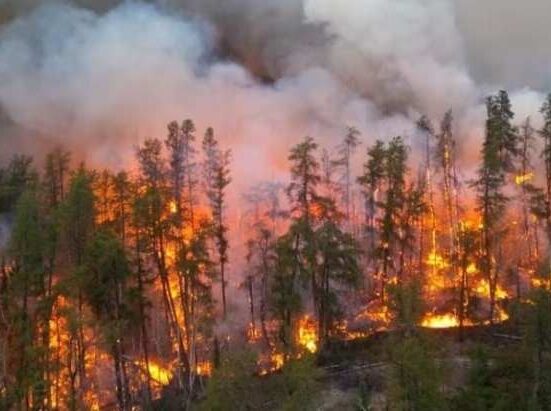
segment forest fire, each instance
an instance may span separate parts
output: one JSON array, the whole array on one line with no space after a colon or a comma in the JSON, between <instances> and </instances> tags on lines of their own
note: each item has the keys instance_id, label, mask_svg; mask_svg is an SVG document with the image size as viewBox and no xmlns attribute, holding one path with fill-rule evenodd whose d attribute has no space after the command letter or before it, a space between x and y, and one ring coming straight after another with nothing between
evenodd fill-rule
<instances>
[{"instance_id":1,"label":"forest fire","mask_svg":"<svg viewBox=\"0 0 551 411\"><path fill-rule=\"evenodd\" d=\"M142 410L332 409L454 411L478 408L550 409L551 398L551 98L548 75L548 14L514 0L475 2L425 0L377 1L286 0L282 2L255 0L68 0L60 1L0 1L0 409L25 411ZM479 24L497 11L496 24Z\"/></svg>"},{"instance_id":2,"label":"forest fire","mask_svg":"<svg viewBox=\"0 0 551 411\"><path fill-rule=\"evenodd\" d=\"M298 325L297 341L299 345L311 353L315 353L318 349L318 334L316 328L316 324L309 316L305 316L299 320Z\"/></svg>"},{"instance_id":3,"label":"forest fire","mask_svg":"<svg viewBox=\"0 0 551 411\"><path fill-rule=\"evenodd\" d=\"M515 178L515 184L520 186L521 185L525 184L533 180L535 175L533 172L529 172L525 174L516 175Z\"/></svg>"},{"instance_id":4,"label":"forest fire","mask_svg":"<svg viewBox=\"0 0 551 411\"><path fill-rule=\"evenodd\" d=\"M173 376L172 372L168 368L164 367L159 364L155 362L150 360L147 365L144 361L137 361L136 365L143 368L144 370L153 381L153 382L162 386L165 386L169 384Z\"/></svg>"},{"instance_id":5,"label":"forest fire","mask_svg":"<svg viewBox=\"0 0 551 411\"><path fill-rule=\"evenodd\" d=\"M429 328L433 328L437 329L442 328L454 328L459 326L459 321L456 315L452 314L432 315L432 314L425 317L421 322L421 326Z\"/></svg>"},{"instance_id":6,"label":"forest fire","mask_svg":"<svg viewBox=\"0 0 551 411\"><path fill-rule=\"evenodd\" d=\"M440 255L435 251L437 250L432 250L429 254L427 260L427 264L428 266L433 267L440 270L448 268L450 266L448 262Z\"/></svg>"},{"instance_id":7,"label":"forest fire","mask_svg":"<svg viewBox=\"0 0 551 411\"><path fill-rule=\"evenodd\" d=\"M211 376L213 369L212 363L208 361L202 361L204 362L199 362L196 366L196 371L197 375L202 376Z\"/></svg>"}]
</instances>

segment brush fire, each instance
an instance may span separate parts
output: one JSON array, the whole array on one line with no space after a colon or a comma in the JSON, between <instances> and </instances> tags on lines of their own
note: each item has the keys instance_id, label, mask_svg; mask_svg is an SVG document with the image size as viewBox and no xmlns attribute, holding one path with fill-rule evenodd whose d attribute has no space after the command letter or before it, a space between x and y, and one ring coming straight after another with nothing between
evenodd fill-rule
<instances>
[{"instance_id":1,"label":"brush fire","mask_svg":"<svg viewBox=\"0 0 551 411\"><path fill-rule=\"evenodd\" d=\"M479 85L470 75L452 6L414 0L368 6L350 0L338 14L326 0L296 0L295 8L264 7L262 1L220 2L67 2L56 4L0 5L0 133L0 151L0 410L186 410L281 409L462 410L475 403L487 410L506 402L524 409L549 409L551 385L551 99L539 91L498 91L482 100L492 82ZM353 390L350 408L340 404L334 391Z\"/></svg>"}]
</instances>

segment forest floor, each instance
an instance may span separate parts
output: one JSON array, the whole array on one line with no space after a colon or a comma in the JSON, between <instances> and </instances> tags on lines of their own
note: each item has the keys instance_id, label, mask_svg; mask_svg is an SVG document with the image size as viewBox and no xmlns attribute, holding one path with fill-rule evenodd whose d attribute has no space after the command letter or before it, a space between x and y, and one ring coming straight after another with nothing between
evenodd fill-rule
<instances>
[{"instance_id":1,"label":"forest floor","mask_svg":"<svg viewBox=\"0 0 551 411\"><path fill-rule=\"evenodd\" d=\"M387 409L386 395L390 378L392 363L388 354L395 342L395 332L389 331L380 333L364 338L351 341L335 341L319 354L318 365L324 372L320 380L321 390L317 404L317 410L328 410L356 411L361 410L382 411ZM429 338L437 349L439 363L445 375L445 390L452 393L465 384L471 364L469 353L474 348L481 345L490 346L497 349L506 349L520 343L520 339L515 333L515 328L510 324L505 323L493 326L478 326L465 328L463 341L459 340L459 329L422 329L418 331ZM364 395L368 392L370 408L366 408Z\"/></svg>"}]
</instances>

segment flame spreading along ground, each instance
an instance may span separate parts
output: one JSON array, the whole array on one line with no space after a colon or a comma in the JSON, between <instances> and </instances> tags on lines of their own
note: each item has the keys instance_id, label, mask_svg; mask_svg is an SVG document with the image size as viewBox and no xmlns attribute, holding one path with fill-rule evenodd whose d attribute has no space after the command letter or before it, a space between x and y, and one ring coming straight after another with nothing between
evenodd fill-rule
<instances>
[{"instance_id":1,"label":"flame spreading along ground","mask_svg":"<svg viewBox=\"0 0 551 411\"><path fill-rule=\"evenodd\" d=\"M457 317L453 314L447 313L449 314L437 315L429 315L423 319L421 324L423 327L439 329L440 328L453 328L459 326L459 321Z\"/></svg>"}]
</instances>

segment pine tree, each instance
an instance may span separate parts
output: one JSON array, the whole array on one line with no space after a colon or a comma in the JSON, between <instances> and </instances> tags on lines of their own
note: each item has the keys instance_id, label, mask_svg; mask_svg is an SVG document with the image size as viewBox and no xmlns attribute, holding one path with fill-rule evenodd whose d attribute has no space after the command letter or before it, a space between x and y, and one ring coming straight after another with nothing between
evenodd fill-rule
<instances>
[{"instance_id":1,"label":"pine tree","mask_svg":"<svg viewBox=\"0 0 551 411\"><path fill-rule=\"evenodd\" d=\"M482 149L482 163L478 172L478 179L473 183L478 195L478 209L482 215L482 269L489 283L490 297L490 308L489 319L493 324L495 313L495 297L499 276L499 268L496 263L503 233L500 223L508 200L503 191L506 181L505 176L508 171L512 171L514 158L518 153L517 144L518 138L516 128L510 123L514 116L508 96L505 91L500 91L497 95L488 97L486 104L487 110L486 133Z\"/></svg>"},{"instance_id":2,"label":"pine tree","mask_svg":"<svg viewBox=\"0 0 551 411\"><path fill-rule=\"evenodd\" d=\"M541 200L540 215L545 219L548 241L548 247L549 269L551 272L551 94L549 94L540 111L541 111L544 119L544 124L542 128L539 132L544 144L542 155L545 167L545 178L546 184L544 190L542 201Z\"/></svg>"},{"instance_id":3,"label":"pine tree","mask_svg":"<svg viewBox=\"0 0 551 411\"><path fill-rule=\"evenodd\" d=\"M441 175L441 179L443 190L442 195L447 217L449 242L449 253L454 273L454 278L457 278L457 259L459 254L457 233L458 229L459 210L458 191L458 182L456 162L456 143L453 134L453 115L451 109L445 113L440 126L440 132L435 136L437 140L435 156L437 168Z\"/></svg>"},{"instance_id":4,"label":"pine tree","mask_svg":"<svg viewBox=\"0 0 551 411\"><path fill-rule=\"evenodd\" d=\"M362 189L365 200L366 217L365 221L367 234L369 239L368 250L368 255L373 255L376 249L377 225L376 226L379 195L384 181L385 173L386 146L382 141L377 140L372 147L368 148L367 153L368 158L363 167L363 174L357 179Z\"/></svg>"},{"instance_id":5,"label":"pine tree","mask_svg":"<svg viewBox=\"0 0 551 411\"><path fill-rule=\"evenodd\" d=\"M70 157L70 153L59 147L57 147L46 155L44 171L44 185L46 189L48 201L51 207L55 207L64 199L66 188L65 186L69 171Z\"/></svg>"},{"instance_id":6,"label":"pine tree","mask_svg":"<svg viewBox=\"0 0 551 411\"><path fill-rule=\"evenodd\" d=\"M227 315L226 288L227 284L226 277L226 266L228 262L228 252L229 244L227 236L228 227L226 221L225 215L226 201L226 188L231 182L229 166L231 155L230 151L221 151L215 138L213 129L209 128L206 132L202 143L205 160L203 167L207 198L208 198L213 220L213 232L218 254L218 261L221 286L223 313L224 320Z\"/></svg>"},{"instance_id":7,"label":"pine tree","mask_svg":"<svg viewBox=\"0 0 551 411\"><path fill-rule=\"evenodd\" d=\"M128 305L129 293L127 284L130 276L130 270L125 250L115 234L109 231L101 230L94 234L87 245L83 259L83 264L79 272L79 281L82 287L84 300L90 305L95 316L101 325L105 343L109 348L114 364L118 405L120 410L131 410L128 374L125 359L125 336L132 319Z\"/></svg>"},{"instance_id":8,"label":"pine tree","mask_svg":"<svg viewBox=\"0 0 551 411\"><path fill-rule=\"evenodd\" d=\"M530 193L534 191L531 182L533 176L531 160L531 155L534 148L535 133L529 117L525 119L520 129L519 140L518 172L515 178L515 182L519 191L520 209L522 221L520 234L524 240L525 247L518 247L519 254L518 259L518 267L525 266L531 267L537 258L537 251L533 239L533 229L531 221L530 204L529 205ZM516 277L517 299L520 299L521 282L520 275L520 271L517 267L515 270ZM525 259L524 254L527 254Z\"/></svg>"},{"instance_id":9,"label":"pine tree","mask_svg":"<svg viewBox=\"0 0 551 411\"><path fill-rule=\"evenodd\" d=\"M8 213L13 211L17 204L18 199L28 186L34 184L37 178L36 172L32 168L32 158L24 155L15 155L10 161L8 165L5 169L0 169L0 213Z\"/></svg>"},{"instance_id":10,"label":"pine tree","mask_svg":"<svg viewBox=\"0 0 551 411\"><path fill-rule=\"evenodd\" d=\"M44 237L37 193L35 189L29 189L21 194L16 209L15 222L10 245L10 253L13 258L13 266L10 281L11 294L10 299L12 303L9 311L14 322L13 326L14 332L12 344L11 363L13 367L9 373L15 377L14 385L8 393L8 401L12 395L14 407L29 409L42 407L45 402L47 386L44 377L45 364L44 359L41 355L42 349L40 335L40 328L49 320L42 317L41 308L45 301L44 288L46 274L44 268Z\"/></svg>"},{"instance_id":11,"label":"pine tree","mask_svg":"<svg viewBox=\"0 0 551 411\"><path fill-rule=\"evenodd\" d=\"M140 185L145 189L137 204L139 215L138 220L142 224L145 235L143 240L147 242L146 248L152 256L158 271L162 289L162 296L165 314L171 333L171 337L175 342L178 360L178 367L177 380L181 391L183 391L191 371L182 333L178 318L175 299L171 292L167 256L168 239L171 223L167 217L169 192L166 177L166 165L162 155L162 143L156 139L149 139L144 142L143 146L138 148L137 153L141 174Z\"/></svg>"},{"instance_id":12,"label":"pine tree","mask_svg":"<svg viewBox=\"0 0 551 411\"><path fill-rule=\"evenodd\" d=\"M46 386L53 388L46 391L46 408L50 407L54 397L59 398L59 372L55 372L62 367L59 360L61 348L57 347L52 351L50 347L51 331L51 319L58 322L59 318L52 319L53 312L59 304L59 295L54 290L54 276L59 267L59 256L63 256L62 247L62 238L60 234L60 217L67 187L67 180L69 176L70 156L69 152L57 147L46 155L45 163L40 184L40 196L43 200L42 205L45 239L45 263L46 277L44 287L44 293L47 298L47 302L44 306L44 324L42 328L43 353L46 366L45 373Z\"/></svg>"},{"instance_id":13,"label":"pine tree","mask_svg":"<svg viewBox=\"0 0 551 411\"><path fill-rule=\"evenodd\" d=\"M113 223L114 231L118 236L122 244L126 247L127 243L128 231L129 231L132 200L134 188L129 178L128 174L124 171L121 171L112 177L112 183L113 199L112 203L113 209Z\"/></svg>"},{"instance_id":14,"label":"pine tree","mask_svg":"<svg viewBox=\"0 0 551 411\"><path fill-rule=\"evenodd\" d=\"M351 171L353 155L360 144L359 137L360 133L355 127L348 127L344 139L338 148L338 158L333 163L342 170L341 182L344 187L344 205L347 228L350 230L352 225L352 221L351 210L353 198L352 197L352 169Z\"/></svg>"},{"instance_id":15,"label":"pine tree","mask_svg":"<svg viewBox=\"0 0 551 411\"><path fill-rule=\"evenodd\" d=\"M341 230L337 220L328 217L315 232L316 244L319 250L317 254L318 266L317 271L319 290L318 306L316 307L318 322L318 335L321 342L327 341L332 327L340 315L340 308L338 295L335 289L338 286L347 286L352 289L357 286L360 272L357 256L358 252L357 245L352 235Z\"/></svg>"},{"instance_id":16,"label":"pine tree","mask_svg":"<svg viewBox=\"0 0 551 411\"><path fill-rule=\"evenodd\" d=\"M425 181L426 189L424 190L426 195L426 201L430 219L430 255L434 256L438 255L437 244L438 246L437 239L436 214L434 197L433 176L433 168L431 158L433 154L431 142L435 137L434 129L431 122L426 116L422 116L417 122L417 126L425 139ZM436 268L435 264L431 264L432 276L434 278L436 274ZM421 230L425 229L423 223Z\"/></svg>"},{"instance_id":17,"label":"pine tree","mask_svg":"<svg viewBox=\"0 0 551 411\"><path fill-rule=\"evenodd\" d=\"M398 228L401 214L406 201L405 190L405 176L407 168L407 149L401 137L396 137L391 140L386 151L385 164L385 180L386 190L384 200L379 203L381 210L382 216L379 222L380 228L380 241L375 253L381 262L381 285L380 296L383 303L385 299L385 290L391 269L395 269L395 255L400 240Z\"/></svg>"},{"instance_id":18,"label":"pine tree","mask_svg":"<svg viewBox=\"0 0 551 411\"><path fill-rule=\"evenodd\" d=\"M75 366L69 370L71 376L70 387L70 409L76 409L83 401L87 378L86 361L86 353L87 343L84 331L84 323L83 290L76 280L76 273L83 263L86 246L95 229L95 217L96 213L95 198L92 188L92 175L81 165L71 177L69 190L60 207L61 219L61 230L63 241L63 247L67 252L67 257L72 272L65 280L68 297L74 301L76 324L71 331L71 341L75 343L69 348L72 361L68 361L68 367Z\"/></svg>"}]
</instances>

